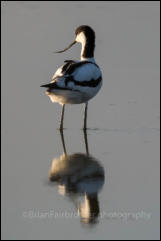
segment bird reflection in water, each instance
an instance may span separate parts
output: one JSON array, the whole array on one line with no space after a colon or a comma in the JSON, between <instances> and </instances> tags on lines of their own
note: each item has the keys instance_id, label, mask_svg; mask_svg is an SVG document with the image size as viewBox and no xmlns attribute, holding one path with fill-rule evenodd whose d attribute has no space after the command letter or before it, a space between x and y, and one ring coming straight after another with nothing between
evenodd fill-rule
<instances>
[{"instance_id":1,"label":"bird reflection in water","mask_svg":"<svg viewBox=\"0 0 161 241\"><path fill-rule=\"evenodd\" d=\"M51 167L49 173L49 178L51 182L56 182L58 185L58 189L60 194L68 197L72 200L76 207L79 215L83 223L93 224L97 222L98 220L100 210L99 207L98 193L101 189L104 183L104 169L99 163L96 159L89 154L88 146L87 135L86 131L84 131L84 138L86 150L86 153L76 153L69 155L67 153L64 138L63 131L60 132L63 148L64 153L59 157L53 159ZM83 202L77 199L83 196Z\"/></svg>"}]
</instances>

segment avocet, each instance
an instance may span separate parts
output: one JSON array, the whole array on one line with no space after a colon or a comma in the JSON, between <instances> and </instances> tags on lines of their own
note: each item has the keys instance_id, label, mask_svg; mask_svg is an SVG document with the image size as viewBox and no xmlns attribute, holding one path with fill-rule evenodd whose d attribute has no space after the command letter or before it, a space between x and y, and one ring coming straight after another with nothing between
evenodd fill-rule
<instances>
[{"instance_id":1,"label":"avocet","mask_svg":"<svg viewBox=\"0 0 161 241\"><path fill-rule=\"evenodd\" d=\"M82 25L77 28L75 32L76 37L74 41L67 47L63 50L55 53L61 53L67 50L76 43L81 43L82 45L81 53L81 57L80 61L70 60L66 60L64 65L57 69L50 83L40 86L47 88L46 93L50 98L52 102L56 102L62 105L62 111L60 125L59 129L62 130L63 128L63 122L64 116L65 104L80 104L85 103L84 116L84 124L83 129L87 129L87 115L88 101L96 95L100 89L102 85L102 75L101 71L99 67L96 63L94 58L95 40L95 33L92 28L86 25Z\"/></svg>"}]
</instances>

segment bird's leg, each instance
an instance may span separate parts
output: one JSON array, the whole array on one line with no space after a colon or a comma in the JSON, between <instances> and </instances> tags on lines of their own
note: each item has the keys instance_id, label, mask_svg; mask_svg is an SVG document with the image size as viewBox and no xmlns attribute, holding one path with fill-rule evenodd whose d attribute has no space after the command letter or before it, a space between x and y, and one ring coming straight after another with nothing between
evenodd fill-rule
<instances>
[{"instance_id":1,"label":"bird's leg","mask_svg":"<svg viewBox=\"0 0 161 241\"><path fill-rule=\"evenodd\" d=\"M89 155L88 141L87 137L87 133L86 129L83 130L84 134L84 139L86 151L86 154Z\"/></svg>"},{"instance_id":2,"label":"bird's leg","mask_svg":"<svg viewBox=\"0 0 161 241\"><path fill-rule=\"evenodd\" d=\"M63 150L65 155L67 155L65 143L64 137L63 130L60 129L61 140L62 142Z\"/></svg>"},{"instance_id":3,"label":"bird's leg","mask_svg":"<svg viewBox=\"0 0 161 241\"><path fill-rule=\"evenodd\" d=\"M84 116L84 125L83 130L86 130L87 128L87 112L88 106L88 102L85 103Z\"/></svg>"},{"instance_id":4,"label":"bird's leg","mask_svg":"<svg viewBox=\"0 0 161 241\"><path fill-rule=\"evenodd\" d=\"M63 104L62 109L61 118L60 123L59 130L63 130L63 124L64 116L65 104Z\"/></svg>"}]
</instances>

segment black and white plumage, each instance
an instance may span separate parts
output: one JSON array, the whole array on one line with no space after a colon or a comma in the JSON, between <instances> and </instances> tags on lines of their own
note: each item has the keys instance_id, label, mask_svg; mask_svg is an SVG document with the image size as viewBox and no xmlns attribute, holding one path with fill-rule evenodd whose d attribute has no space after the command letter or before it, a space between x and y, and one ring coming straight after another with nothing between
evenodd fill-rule
<instances>
[{"instance_id":1,"label":"black and white plumage","mask_svg":"<svg viewBox=\"0 0 161 241\"><path fill-rule=\"evenodd\" d=\"M95 38L95 34L91 27L85 25L81 25L83 26L78 27L75 32L76 36L75 41L62 51L58 51L58 53L64 52L77 42L79 42L82 44L81 57L81 61L70 60L66 60L64 65L57 69L50 83L40 86L42 87L46 87L47 89L46 93L50 98L52 102L56 102L63 105L61 121L60 128L61 129L63 128L63 124L64 110L65 104L78 104L85 103L84 129L86 129L87 115L87 107L88 101L96 95L100 89L102 85L102 76L101 71L99 67L96 63L94 58Z\"/></svg>"}]
</instances>

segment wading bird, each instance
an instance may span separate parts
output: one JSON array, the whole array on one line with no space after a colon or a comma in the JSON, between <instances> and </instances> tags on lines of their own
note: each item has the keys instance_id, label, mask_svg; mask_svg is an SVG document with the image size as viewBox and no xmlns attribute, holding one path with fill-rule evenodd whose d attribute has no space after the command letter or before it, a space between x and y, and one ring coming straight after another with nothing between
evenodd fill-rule
<instances>
[{"instance_id":1,"label":"wading bird","mask_svg":"<svg viewBox=\"0 0 161 241\"><path fill-rule=\"evenodd\" d=\"M55 53L61 53L67 50L76 43L81 43L82 45L81 53L81 57L80 61L70 60L66 60L64 65L57 69L50 83L40 86L47 88L46 93L50 98L52 102L56 102L62 105L62 111L59 129L62 130L63 128L63 122L64 116L65 104L78 104L85 103L84 116L84 124L83 129L87 129L87 115L88 101L96 95L100 89L102 85L102 76L101 71L99 67L96 63L94 58L95 40L95 33L92 28L86 25L83 25L78 27L75 31L76 36L74 41L67 47L63 51L58 51Z\"/></svg>"}]
</instances>

